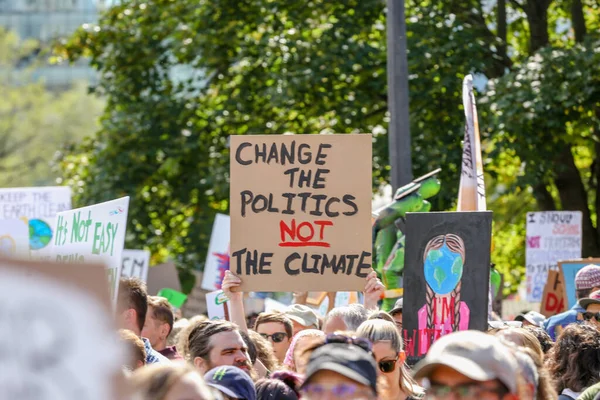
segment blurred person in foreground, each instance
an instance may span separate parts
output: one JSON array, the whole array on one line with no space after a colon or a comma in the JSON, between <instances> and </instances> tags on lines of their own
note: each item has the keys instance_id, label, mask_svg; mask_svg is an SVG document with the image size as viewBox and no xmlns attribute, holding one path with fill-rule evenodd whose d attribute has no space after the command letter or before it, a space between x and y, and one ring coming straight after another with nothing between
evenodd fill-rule
<instances>
[{"instance_id":1,"label":"blurred person in foreground","mask_svg":"<svg viewBox=\"0 0 600 400\"><path fill-rule=\"evenodd\" d=\"M542 327L527 326L523 328L534 335L538 341L540 345L545 356L552 347L554 343L548 334Z\"/></svg>"},{"instance_id":2,"label":"blurred person in foreground","mask_svg":"<svg viewBox=\"0 0 600 400\"><path fill-rule=\"evenodd\" d=\"M166 298L157 296L148 296L148 309L144 326L142 330L142 336L148 338L153 348L164 356L172 360L180 360L183 358L176 352L176 346L167 346L167 340L173 328L174 322L174 317L173 308Z\"/></svg>"},{"instance_id":3,"label":"blurred person in foreground","mask_svg":"<svg viewBox=\"0 0 600 400\"><path fill-rule=\"evenodd\" d=\"M523 387L519 382L518 373L519 369L516 359L508 349L495 336L471 330L451 333L440 338L431 346L425 358L417 364L414 375L416 379L422 381L426 391L426 399L466 399L489 400L528 400L523 394Z\"/></svg>"},{"instance_id":4,"label":"blurred person in foreground","mask_svg":"<svg viewBox=\"0 0 600 400\"><path fill-rule=\"evenodd\" d=\"M573 324L566 327L558 338L555 345L550 351L548 355L547 365L550 373L555 382L555 388L559 394L559 400L567 400L576 399L589 387L600 382L600 333L595 327L585 324Z\"/></svg>"},{"instance_id":5,"label":"blurred person in foreground","mask_svg":"<svg viewBox=\"0 0 600 400\"><path fill-rule=\"evenodd\" d=\"M306 368L305 380L300 389L303 399L314 400L336 399L340 398L374 400L378 398L377 367L371 348L370 342L361 338L355 338L337 334L327 335L324 342L322 341L306 351L311 354Z\"/></svg>"},{"instance_id":6,"label":"blurred person in foreground","mask_svg":"<svg viewBox=\"0 0 600 400\"><path fill-rule=\"evenodd\" d=\"M292 372L284 371L276 372L268 379L262 379L256 382L256 396L257 400L298 400L300 397L299 388L301 381L301 376Z\"/></svg>"},{"instance_id":7,"label":"blurred person in foreground","mask_svg":"<svg viewBox=\"0 0 600 400\"><path fill-rule=\"evenodd\" d=\"M357 329L357 335L368 340L372 343L372 347L377 363L379 376L383 376L387 382L385 390L381 395L380 398L388 400L417 398L416 399L424 398L425 390L417 384L412 377L405 363L406 356L403 347L402 339L398 331L395 323L380 319L366 321Z\"/></svg>"},{"instance_id":8,"label":"blurred person in foreground","mask_svg":"<svg viewBox=\"0 0 600 400\"><path fill-rule=\"evenodd\" d=\"M119 338L124 345L127 354L127 360L124 365L124 368L129 371L133 371L146 365L146 351L144 343L139 337L129 330L123 329L119 330Z\"/></svg>"},{"instance_id":9,"label":"blurred person in foreground","mask_svg":"<svg viewBox=\"0 0 600 400\"><path fill-rule=\"evenodd\" d=\"M508 327L497 331L495 334L498 337L516 345L516 346L525 347L531 349L542 361L544 357L544 353L539 341L537 339L531 332L524 328Z\"/></svg>"},{"instance_id":10,"label":"blurred person in foreground","mask_svg":"<svg viewBox=\"0 0 600 400\"><path fill-rule=\"evenodd\" d=\"M254 330L267 340L268 340L272 347L275 355L279 363L283 363L287 351L290 345L293 334L293 327L292 322L284 313L278 312L271 312L269 313L260 313L255 322Z\"/></svg>"},{"instance_id":11,"label":"blurred person in foreground","mask_svg":"<svg viewBox=\"0 0 600 400\"><path fill-rule=\"evenodd\" d=\"M232 366L222 366L213 369L207 372L204 377L207 385L219 391L225 399L256 400L256 390L253 382L247 373L236 367Z\"/></svg>"},{"instance_id":12,"label":"blurred person in foreground","mask_svg":"<svg viewBox=\"0 0 600 400\"><path fill-rule=\"evenodd\" d=\"M307 349L313 345L316 341L324 339L325 335L322 331L313 329L306 329L308 330L303 330L295 335L287 352L284 362L284 366L289 370L300 374L304 374L308 358L302 356Z\"/></svg>"},{"instance_id":13,"label":"blurred person in foreground","mask_svg":"<svg viewBox=\"0 0 600 400\"><path fill-rule=\"evenodd\" d=\"M148 298L146 286L142 281L137 278L120 278L116 309L117 324L118 328L130 330L143 340L146 351L146 364L169 362L171 361L152 348L150 341L146 338L142 337L141 333L144 326L148 307Z\"/></svg>"},{"instance_id":14,"label":"blurred person in foreground","mask_svg":"<svg viewBox=\"0 0 600 400\"><path fill-rule=\"evenodd\" d=\"M585 309L580 305L579 300L586 298L593 292L600 289L600 266L591 264L578 271L575 278L576 296L578 301L571 309L564 312L548 318L544 324L545 329L553 341L567 325L578 322L578 318L579 314L584 313Z\"/></svg>"},{"instance_id":15,"label":"blurred person in foreground","mask_svg":"<svg viewBox=\"0 0 600 400\"><path fill-rule=\"evenodd\" d=\"M157 364L144 367L137 370L132 374L129 380L130 400L220 400L221 396L216 393L207 386L199 372L191 366L184 363L172 363L170 364Z\"/></svg>"}]
</instances>

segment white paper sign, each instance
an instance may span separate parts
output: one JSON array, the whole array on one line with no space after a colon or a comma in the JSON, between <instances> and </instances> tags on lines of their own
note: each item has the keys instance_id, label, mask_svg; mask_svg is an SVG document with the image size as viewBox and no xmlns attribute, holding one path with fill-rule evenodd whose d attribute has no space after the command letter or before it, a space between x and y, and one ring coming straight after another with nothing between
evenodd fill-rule
<instances>
[{"instance_id":1,"label":"white paper sign","mask_svg":"<svg viewBox=\"0 0 600 400\"><path fill-rule=\"evenodd\" d=\"M214 291L219 289L224 276L225 271L229 269L229 251L230 229L230 217L222 214L217 214L214 221L208 252L203 275L203 279L201 287L206 290Z\"/></svg>"},{"instance_id":2,"label":"white paper sign","mask_svg":"<svg viewBox=\"0 0 600 400\"><path fill-rule=\"evenodd\" d=\"M227 312L226 311L226 304L228 299L225 295L222 290L218 290L206 294L207 313L210 320L222 320L226 319Z\"/></svg>"},{"instance_id":3,"label":"white paper sign","mask_svg":"<svg viewBox=\"0 0 600 400\"><path fill-rule=\"evenodd\" d=\"M30 254L29 243L29 226L26 218L16 219L0 220L0 257L18 257L28 259Z\"/></svg>"},{"instance_id":4,"label":"white paper sign","mask_svg":"<svg viewBox=\"0 0 600 400\"><path fill-rule=\"evenodd\" d=\"M129 196L119 199L69 211L59 213L56 218L55 232L52 251L53 260L60 263L83 263L87 262L102 263L107 267L108 278L111 285L111 298L116 302L126 227L129 201Z\"/></svg>"},{"instance_id":5,"label":"white paper sign","mask_svg":"<svg viewBox=\"0 0 600 400\"><path fill-rule=\"evenodd\" d=\"M148 271L150 259L150 252L146 250L134 250L124 249L122 254L121 277L136 277L145 282L147 281Z\"/></svg>"},{"instance_id":6,"label":"white paper sign","mask_svg":"<svg viewBox=\"0 0 600 400\"><path fill-rule=\"evenodd\" d=\"M276 300L268 297L264 299L265 311L266 313L279 311L283 312L287 309L286 305Z\"/></svg>"},{"instance_id":7,"label":"white paper sign","mask_svg":"<svg viewBox=\"0 0 600 400\"><path fill-rule=\"evenodd\" d=\"M578 211L549 211L527 213L526 238L526 273L527 301L534 302L541 302L544 289L549 269L557 269L557 261L581 258L582 240L582 214Z\"/></svg>"},{"instance_id":8,"label":"white paper sign","mask_svg":"<svg viewBox=\"0 0 600 400\"><path fill-rule=\"evenodd\" d=\"M2 356L0 360L0 399L91 400L102 400L114 398L112 390L115 374L122 362L121 350L112 338L116 335L110 330L111 320L105 308L97 301L72 285L64 284L57 280L22 274L10 269L0 268L0 292L4 295L0 305L0 343L9 344L2 347Z\"/></svg>"},{"instance_id":9,"label":"white paper sign","mask_svg":"<svg viewBox=\"0 0 600 400\"><path fill-rule=\"evenodd\" d=\"M0 219L17 219L25 216L29 221L31 258L38 260L49 260L51 255L51 244L55 222L54 218L60 212L71 209L71 188L62 187L33 187L0 189Z\"/></svg>"}]
</instances>

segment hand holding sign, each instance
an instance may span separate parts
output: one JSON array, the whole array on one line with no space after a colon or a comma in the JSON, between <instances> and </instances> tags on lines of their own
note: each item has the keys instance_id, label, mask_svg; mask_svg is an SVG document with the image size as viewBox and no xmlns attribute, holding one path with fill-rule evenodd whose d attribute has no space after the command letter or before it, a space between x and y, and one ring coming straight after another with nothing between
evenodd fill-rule
<instances>
[{"instance_id":1,"label":"hand holding sign","mask_svg":"<svg viewBox=\"0 0 600 400\"><path fill-rule=\"evenodd\" d=\"M385 291L385 287L381 281L377 276L377 272L373 271L366 277L366 285L364 291L364 297L365 295L364 304L365 308L369 309L378 309L378 301L382 298Z\"/></svg>"},{"instance_id":2,"label":"hand holding sign","mask_svg":"<svg viewBox=\"0 0 600 400\"><path fill-rule=\"evenodd\" d=\"M223 291L228 298L233 301L241 300L243 297L243 292L239 289L242 282L241 279L229 271L226 271L224 279L221 286Z\"/></svg>"}]
</instances>

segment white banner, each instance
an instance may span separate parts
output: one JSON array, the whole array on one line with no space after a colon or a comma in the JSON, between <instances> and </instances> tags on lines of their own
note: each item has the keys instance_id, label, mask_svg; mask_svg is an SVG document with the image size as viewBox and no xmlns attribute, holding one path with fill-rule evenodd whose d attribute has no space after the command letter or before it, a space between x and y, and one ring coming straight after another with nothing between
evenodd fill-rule
<instances>
[{"instance_id":1,"label":"white banner","mask_svg":"<svg viewBox=\"0 0 600 400\"><path fill-rule=\"evenodd\" d=\"M549 211L527 213L526 238L526 275L527 301L534 302L541 302L549 269L557 269L557 261L576 259L581 258L582 240L582 213L578 211Z\"/></svg>"},{"instance_id":2,"label":"white banner","mask_svg":"<svg viewBox=\"0 0 600 400\"><path fill-rule=\"evenodd\" d=\"M150 262L150 252L146 250L134 250L124 249L122 254L122 260L120 276L123 277L134 277L138 278L144 282L147 282L149 264Z\"/></svg>"},{"instance_id":3,"label":"white banner","mask_svg":"<svg viewBox=\"0 0 600 400\"><path fill-rule=\"evenodd\" d=\"M16 257L28 259L30 254L29 243L29 226L26 218L19 219L0 220L0 257Z\"/></svg>"},{"instance_id":4,"label":"white banner","mask_svg":"<svg viewBox=\"0 0 600 400\"><path fill-rule=\"evenodd\" d=\"M206 290L213 291L221 288L221 283L223 279L225 271L229 269L229 251L230 229L230 217L222 214L217 214L214 221L208 252L204 269L203 278L201 287Z\"/></svg>"},{"instance_id":5,"label":"white banner","mask_svg":"<svg viewBox=\"0 0 600 400\"><path fill-rule=\"evenodd\" d=\"M209 320L223 320L228 319L227 304L228 299L222 290L217 290L206 294L207 313Z\"/></svg>"}]
</instances>

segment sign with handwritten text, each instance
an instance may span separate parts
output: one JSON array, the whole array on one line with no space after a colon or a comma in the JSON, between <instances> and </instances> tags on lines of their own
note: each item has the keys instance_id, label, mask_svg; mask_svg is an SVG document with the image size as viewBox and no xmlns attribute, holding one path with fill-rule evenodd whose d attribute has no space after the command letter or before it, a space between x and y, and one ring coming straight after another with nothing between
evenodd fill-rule
<instances>
[{"instance_id":1,"label":"sign with handwritten text","mask_svg":"<svg viewBox=\"0 0 600 400\"><path fill-rule=\"evenodd\" d=\"M54 225L57 213L71 209L71 188L62 187L36 187L8 188L0 189L0 219L16 219L24 217L28 219L29 229L29 243L31 258L35 260L50 260Z\"/></svg>"},{"instance_id":2,"label":"sign with handwritten text","mask_svg":"<svg viewBox=\"0 0 600 400\"><path fill-rule=\"evenodd\" d=\"M533 302L541 302L549 271L556 270L558 261L576 259L581 257L582 239L582 214L578 211L549 211L545 212L532 212L527 214L526 237L526 274L527 300Z\"/></svg>"},{"instance_id":3,"label":"sign with handwritten text","mask_svg":"<svg viewBox=\"0 0 600 400\"><path fill-rule=\"evenodd\" d=\"M147 281L148 271L150 260L150 252L146 250L134 250L124 249L122 254L121 277L136 277L145 282Z\"/></svg>"},{"instance_id":4,"label":"sign with handwritten text","mask_svg":"<svg viewBox=\"0 0 600 400\"><path fill-rule=\"evenodd\" d=\"M281 135L231 136L231 188L230 195L231 237L230 270L242 278L242 291L351 291L364 289L365 279L371 268L371 180L372 136L362 135Z\"/></svg>"},{"instance_id":5,"label":"sign with handwritten text","mask_svg":"<svg viewBox=\"0 0 600 400\"><path fill-rule=\"evenodd\" d=\"M53 259L59 263L102 263L106 266L111 292L111 298L116 301L125 235L129 201L129 196L120 199L59 213L56 219L55 232L53 244Z\"/></svg>"}]
</instances>

